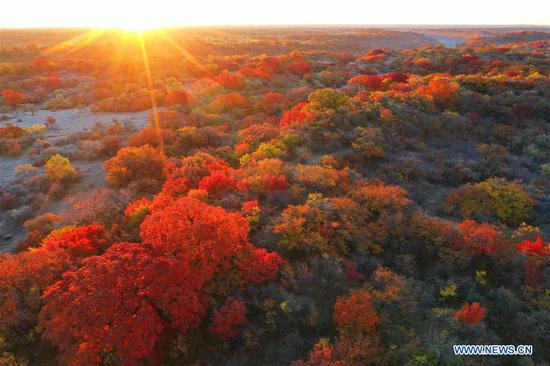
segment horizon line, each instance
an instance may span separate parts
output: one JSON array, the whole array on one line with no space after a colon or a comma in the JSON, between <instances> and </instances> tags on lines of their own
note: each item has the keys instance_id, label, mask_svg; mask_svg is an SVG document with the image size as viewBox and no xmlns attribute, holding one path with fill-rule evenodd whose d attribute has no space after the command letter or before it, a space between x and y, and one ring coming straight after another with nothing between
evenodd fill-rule
<instances>
[{"instance_id":1,"label":"horizon line","mask_svg":"<svg viewBox=\"0 0 550 366\"><path fill-rule=\"evenodd\" d=\"M311 27L408 27L412 28L433 27L459 28L463 27L468 28L504 28L508 27L519 28L526 28L530 27L537 28L548 28L550 31L550 24L440 24L436 23L418 24L403 24L393 23L383 24L379 23L373 24L347 23L337 24L339 23L312 23L290 24L278 23L280 24L254 24L216 24L170 25L158 27L153 27L147 30L164 29L201 28L211 27L232 28L241 28L250 27L259 28L263 27L268 28L287 28L298 27L302 28ZM93 26L89 25L79 26L74 26L69 25L65 26L16 26L0 27L0 31L7 30L71 30L104 29L121 29L124 27L110 26Z\"/></svg>"}]
</instances>

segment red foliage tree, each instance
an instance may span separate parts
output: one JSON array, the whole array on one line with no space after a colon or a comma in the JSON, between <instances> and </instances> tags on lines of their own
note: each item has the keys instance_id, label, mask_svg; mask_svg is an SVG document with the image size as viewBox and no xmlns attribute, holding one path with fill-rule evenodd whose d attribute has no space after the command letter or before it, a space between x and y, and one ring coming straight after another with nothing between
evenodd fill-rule
<instances>
[{"instance_id":1,"label":"red foliage tree","mask_svg":"<svg viewBox=\"0 0 550 366\"><path fill-rule=\"evenodd\" d=\"M45 289L57 281L66 270L79 266L83 257L101 253L108 243L102 227L95 225L90 226L62 229L55 231L46 238L41 246L15 255L8 254L0 255L0 332L19 331L26 331L33 326L41 305L40 297Z\"/></svg>"},{"instance_id":2,"label":"red foliage tree","mask_svg":"<svg viewBox=\"0 0 550 366\"><path fill-rule=\"evenodd\" d=\"M528 256L524 263L525 279L527 284L532 284L538 282L542 277L544 267L547 260L547 256L550 255L550 244L544 243L542 237L538 236L536 241L525 240L517 244L516 245L516 250Z\"/></svg>"},{"instance_id":3,"label":"red foliage tree","mask_svg":"<svg viewBox=\"0 0 550 366\"><path fill-rule=\"evenodd\" d=\"M68 230L61 229L56 232L55 231L47 237L44 240L41 247L44 250L51 251L62 250L73 258L90 256L91 255L101 252L106 249L108 243L105 232L102 226L98 225L88 225L90 226L72 228L66 229Z\"/></svg>"},{"instance_id":4,"label":"red foliage tree","mask_svg":"<svg viewBox=\"0 0 550 366\"><path fill-rule=\"evenodd\" d=\"M242 88L244 80L243 76L239 73L235 74L229 74L228 70L224 70L214 79L226 89L238 90Z\"/></svg>"},{"instance_id":5,"label":"red foliage tree","mask_svg":"<svg viewBox=\"0 0 550 366\"><path fill-rule=\"evenodd\" d=\"M286 102L286 98L282 93L276 92L267 92L263 97L263 106L264 110L268 113L271 113L283 107Z\"/></svg>"},{"instance_id":6,"label":"red foliage tree","mask_svg":"<svg viewBox=\"0 0 550 366\"><path fill-rule=\"evenodd\" d=\"M383 79L386 80L388 79L392 81L393 82L403 83L407 83L410 77L409 75L403 73L393 72L391 73L390 73L383 75Z\"/></svg>"},{"instance_id":7,"label":"red foliage tree","mask_svg":"<svg viewBox=\"0 0 550 366\"><path fill-rule=\"evenodd\" d=\"M280 64L278 58L274 56L268 56L264 58L261 60L262 67L270 69L272 73L276 73L280 72Z\"/></svg>"},{"instance_id":8,"label":"red foliage tree","mask_svg":"<svg viewBox=\"0 0 550 366\"><path fill-rule=\"evenodd\" d=\"M259 208L259 204L257 200L250 200L252 201L247 201L242 204L241 211L242 214L245 215L251 214L253 211Z\"/></svg>"},{"instance_id":9,"label":"red foliage tree","mask_svg":"<svg viewBox=\"0 0 550 366\"><path fill-rule=\"evenodd\" d=\"M273 71L270 67L266 66L254 67L247 67L249 66L239 69L239 73L246 76L251 77L267 80L270 80L272 76L273 72Z\"/></svg>"},{"instance_id":10,"label":"red foliage tree","mask_svg":"<svg viewBox=\"0 0 550 366\"><path fill-rule=\"evenodd\" d=\"M37 68L40 69L46 69L51 68L56 65L52 62L46 59L36 59L32 61L32 65Z\"/></svg>"},{"instance_id":11,"label":"red foliage tree","mask_svg":"<svg viewBox=\"0 0 550 366\"><path fill-rule=\"evenodd\" d=\"M541 256L545 256L550 254L550 243L544 243L542 237L538 236L536 241L525 240L517 244L516 245L516 250L527 255L534 256L532 255Z\"/></svg>"},{"instance_id":12,"label":"red foliage tree","mask_svg":"<svg viewBox=\"0 0 550 366\"><path fill-rule=\"evenodd\" d=\"M485 316L486 310L477 302L470 304L466 304L459 310L454 312L454 315L460 322L465 323L476 324L480 322Z\"/></svg>"},{"instance_id":13,"label":"red foliage tree","mask_svg":"<svg viewBox=\"0 0 550 366\"><path fill-rule=\"evenodd\" d=\"M366 89L376 91L374 90L379 90L383 89L384 85L382 79L379 75L360 75L350 79L348 82L349 85L358 86L362 87Z\"/></svg>"},{"instance_id":14,"label":"red foliage tree","mask_svg":"<svg viewBox=\"0 0 550 366\"><path fill-rule=\"evenodd\" d=\"M291 187L287 180L285 176L283 175L276 176L271 174L264 174L261 179L265 189L271 192L285 190Z\"/></svg>"},{"instance_id":15,"label":"red foliage tree","mask_svg":"<svg viewBox=\"0 0 550 366\"><path fill-rule=\"evenodd\" d=\"M247 313L246 305L243 300L233 298L229 298L221 308L217 309L213 312L211 325L208 330L211 335L222 341L227 341L238 336L239 334L239 327L246 324L246 311Z\"/></svg>"},{"instance_id":16,"label":"red foliage tree","mask_svg":"<svg viewBox=\"0 0 550 366\"><path fill-rule=\"evenodd\" d=\"M52 91L60 87L61 82L60 81L59 77L55 75L53 75L48 77L44 77L39 80L40 85L41 85L46 89L50 91Z\"/></svg>"},{"instance_id":17,"label":"red foliage tree","mask_svg":"<svg viewBox=\"0 0 550 366\"><path fill-rule=\"evenodd\" d=\"M248 143L239 143L241 144L236 144L234 147L236 153L240 156L249 152L250 151L250 147Z\"/></svg>"},{"instance_id":18,"label":"red foliage tree","mask_svg":"<svg viewBox=\"0 0 550 366\"><path fill-rule=\"evenodd\" d=\"M345 260L344 262L344 266L346 274L346 277L349 282L361 281L365 280L365 277L357 271L358 266L357 262L350 260Z\"/></svg>"},{"instance_id":19,"label":"red foliage tree","mask_svg":"<svg viewBox=\"0 0 550 366\"><path fill-rule=\"evenodd\" d=\"M179 197L187 195L190 189L194 189L198 187L202 179L210 175L214 171L218 170L224 172L229 173L230 167L226 162L209 154L200 152L192 156L187 157L183 159L177 164L173 163L169 163L166 168L166 173L168 177L162 188L162 192L156 195L152 203L151 208L152 212L158 208L163 208L173 203L173 201Z\"/></svg>"},{"instance_id":20,"label":"red foliage tree","mask_svg":"<svg viewBox=\"0 0 550 366\"><path fill-rule=\"evenodd\" d=\"M220 170L213 170L210 175L203 178L199 183L198 188L206 191L210 194L218 195L224 191L230 190L236 187L236 183L233 178L228 175L226 171Z\"/></svg>"},{"instance_id":21,"label":"red foliage tree","mask_svg":"<svg viewBox=\"0 0 550 366\"><path fill-rule=\"evenodd\" d=\"M290 63L287 67L290 73L291 73L297 76L303 77L303 76L311 71L311 66L309 63L302 61L297 61Z\"/></svg>"},{"instance_id":22,"label":"red foliage tree","mask_svg":"<svg viewBox=\"0 0 550 366\"><path fill-rule=\"evenodd\" d=\"M535 112L532 106L525 104L514 104L511 109L510 114L512 118L517 119L521 119L530 118L534 116Z\"/></svg>"},{"instance_id":23,"label":"red foliage tree","mask_svg":"<svg viewBox=\"0 0 550 366\"><path fill-rule=\"evenodd\" d=\"M257 283L261 283L267 280L274 280L277 275L279 267L287 263L284 259L280 257L277 253L269 252L265 249L261 248L257 248L252 251L249 257L241 261L239 265L240 270L243 274L246 281Z\"/></svg>"},{"instance_id":24,"label":"red foliage tree","mask_svg":"<svg viewBox=\"0 0 550 366\"><path fill-rule=\"evenodd\" d=\"M202 202L184 197L177 200L170 206L152 213L141 225L141 236L144 242L150 243L161 252L168 253L188 255L199 260L208 266L215 267L220 261L227 265L227 260L231 258L233 254L249 244L247 237L248 227L246 220L238 214L227 212L221 208L208 205Z\"/></svg>"},{"instance_id":25,"label":"red foliage tree","mask_svg":"<svg viewBox=\"0 0 550 366\"><path fill-rule=\"evenodd\" d=\"M280 121L280 126L287 126L300 125L306 120L311 117L311 113L302 110L305 105L309 104L306 102L301 102L292 107L292 108L284 113Z\"/></svg>"},{"instance_id":26,"label":"red foliage tree","mask_svg":"<svg viewBox=\"0 0 550 366\"><path fill-rule=\"evenodd\" d=\"M119 243L111 247L105 254L88 258L80 269L65 273L61 281L48 288L43 297L45 304L40 314L40 325L43 330L43 337L51 342L61 351L61 360L71 365L100 365L101 354L114 353L122 365L136 365L140 360L152 358L160 343L163 333L173 328L184 332L200 323L205 313L207 304L200 291L204 282L197 271L192 271L186 263L173 258L153 256L148 247L137 244Z\"/></svg>"},{"instance_id":27,"label":"red foliage tree","mask_svg":"<svg viewBox=\"0 0 550 366\"><path fill-rule=\"evenodd\" d=\"M335 360L334 351L330 344L326 342L319 342L314 345L314 349L310 352L309 357L307 361L302 360L294 361L291 366L346 366L346 363L342 360Z\"/></svg>"},{"instance_id":28,"label":"red foliage tree","mask_svg":"<svg viewBox=\"0 0 550 366\"><path fill-rule=\"evenodd\" d=\"M4 99L4 101L6 104L14 107L22 103L25 97L23 93L18 92L14 90L8 89L4 89L1 94Z\"/></svg>"},{"instance_id":29,"label":"red foliage tree","mask_svg":"<svg viewBox=\"0 0 550 366\"><path fill-rule=\"evenodd\" d=\"M41 304L41 294L44 289L59 279L60 274L70 268L70 259L63 252L51 252L39 250L21 252L17 255L5 254L0 255L0 333L7 334L13 331L23 334L34 326Z\"/></svg>"},{"instance_id":30,"label":"red foliage tree","mask_svg":"<svg viewBox=\"0 0 550 366\"><path fill-rule=\"evenodd\" d=\"M178 105L185 106L187 105L189 101L187 93L184 91L173 91L166 94L165 99L165 103L167 106L171 106Z\"/></svg>"}]
</instances>

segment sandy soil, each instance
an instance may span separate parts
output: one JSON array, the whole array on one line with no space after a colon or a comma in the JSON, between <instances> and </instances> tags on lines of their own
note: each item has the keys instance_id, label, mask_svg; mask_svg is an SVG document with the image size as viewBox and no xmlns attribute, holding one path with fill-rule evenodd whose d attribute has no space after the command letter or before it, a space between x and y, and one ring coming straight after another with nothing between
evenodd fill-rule
<instances>
[{"instance_id":1,"label":"sandy soil","mask_svg":"<svg viewBox=\"0 0 550 366\"><path fill-rule=\"evenodd\" d=\"M146 125L147 117L150 111L119 113L92 113L88 107L84 109L74 109L55 111L41 110L33 112L24 112L10 115L10 119L2 122L0 126L9 123L22 127L28 127L38 123L44 123L49 116L56 118L55 128L47 130L42 136L53 144L58 139L69 134L76 133L93 126L98 122L107 123L117 120L130 123L136 128L140 128ZM73 165L79 170L81 179L70 191L81 191L101 187L105 184L103 166L104 160L88 161L73 160ZM13 213L0 210L0 252L11 250L19 240L23 238L25 234L22 227L13 225L10 220ZM17 165L31 162L30 158L25 152L19 156L13 157L0 156L0 184L4 186L15 183L14 171ZM43 212L60 212L66 208L66 203L62 200L50 202L48 206L44 208Z\"/></svg>"}]
</instances>

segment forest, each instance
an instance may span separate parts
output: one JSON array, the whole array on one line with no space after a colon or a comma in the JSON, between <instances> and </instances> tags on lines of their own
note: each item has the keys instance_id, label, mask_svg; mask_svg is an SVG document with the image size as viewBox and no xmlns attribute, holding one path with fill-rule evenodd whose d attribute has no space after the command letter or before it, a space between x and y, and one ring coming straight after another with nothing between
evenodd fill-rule
<instances>
[{"instance_id":1,"label":"forest","mask_svg":"<svg viewBox=\"0 0 550 366\"><path fill-rule=\"evenodd\" d=\"M1 30L0 60L0 366L68 365L72 366L249 365L334 366L387 365L429 366L446 365L548 365L550 349L550 29L392 29L351 27L203 28L130 32L118 30ZM453 344L510 344L534 346L532 356L470 357L453 355Z\"/></svg>"}]
</instances>

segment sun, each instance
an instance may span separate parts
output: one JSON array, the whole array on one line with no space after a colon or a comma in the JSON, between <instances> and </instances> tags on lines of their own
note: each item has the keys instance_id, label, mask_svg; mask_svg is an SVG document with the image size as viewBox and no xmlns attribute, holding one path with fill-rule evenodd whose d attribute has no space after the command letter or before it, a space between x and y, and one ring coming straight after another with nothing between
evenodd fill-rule
<instances>
[{"instance_id":1,"label":"sun","mask_svg":"<svg viewBox=\"0 0 550 366\"><path fill-rule=\"evenodd\" d=\"M127 17L117 16L107 20L102 24L98 24L96 28L105 29L118 29L126 32L133 33L142 34L146 32L155 30L163 28L167 25L162 22L162 21L154 18L150 18L144 15L148 13L137 13Z\"/></svg>"},{"instance_id":2,"label":"sun","mask_svg":"<svg viewBox=\"0 0 550 366\"><path fill-rule=\"evenodd\" d=\"M146 26L134 25L128 25L130 26L125 26L117 27L126 32L133 33L142 34L147 31L152 29Z\"/></svg>"},{"instance_id":3,"label":"sun","mask_svg":"<svg viewBox=\"0 0 550 366\"><path fill-rule=\"evenodd\" d=\"M148 32L162 28L160 26L156 26L144 24L137 24L139 23L133 24L129 23L127 24L120 24L109 26L100 27L100 29L106 30L108 29L119 30L124 32L137 34L142 36L146 32Z\"/></svg>"}]
</instances>

